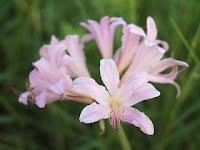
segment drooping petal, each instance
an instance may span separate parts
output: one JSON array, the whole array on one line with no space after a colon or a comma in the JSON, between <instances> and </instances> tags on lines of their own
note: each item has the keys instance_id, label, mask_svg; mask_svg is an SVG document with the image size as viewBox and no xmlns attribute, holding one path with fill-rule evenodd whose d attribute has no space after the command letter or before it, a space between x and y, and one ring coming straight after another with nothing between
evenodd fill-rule
<instances>
[{"instance_id":1,"label":"drooping petal","mask_svg":"<svg viewBox=\"0 0 200 150\"><path fill-rule=\"evenodd\" d=\"M100 62L100 72L101 78L104 84L108 90L111 96L115 93L118 87L119 81L119 75L116 64L115 63L112 59L102 59Z\"/></svg>"},{"instance_id":2,"label":"drooping petal","mask_svg":"<svg viewBox=\"0 0 200 150\"><path fill-rule=\"evenodd\" d=\"M151 41L152 41L156 40L157 36L157 28L155 22L152 17L149 16L147 19L147 38Z\"/></svg>"},{"instance_id":3,"label":"drooping petal","mask_svg":"<svg viewBox=\"0 0 200 150\"><path fill-rule=\"evenodd\" d=\"M144 100L148 100L159 96L160 94L160 92L156 89L155 88L152 84L148 83L146 83L136 89L132 94L131 98L127 101L124 102L123 105L128 107L136 104Z\"/></svg>"},{"instance_id":4,"label":"drooping petal","mask_svg":"<svg viewBox=\"0 0 200 150\"><path fill-rule=\"evenodd\" d=\"M80 77L76 79L75 79L72 85L73 90L75 90L77 92L88 95L95 99L98 103L107 105L109 102L110 97L108 92L106 91L105 87L102 86L96 83L94 79L85 77Z\"/></svg>"},{"instance_id":5,"label":"drooping petal","mask_svg":"<svg viewBox=\"0 0 200 150\"><path fill-rule=\"evenodd\" d=\"M97 121L103 119L109 118L109 114L111 110L109 107L101 106L103 105L98 105L97 103L93 102L93 103L85 107L82 111L79 118L80 122L88 123L92 123Z\"/></svg>"},{"instance_id":6,"label":"drooping petal","mask_svg":"<svg viewBox=\"0 0 200 150\"><path fill-rule=\"evenodd\" d=\"M152 122L145 114L134 108L128 107L126 108L124 108L124 112L122 116L122 121L125 122L135 125L135 126L140 128L140 130L144 132L144 133L149 135L153 135L154 131L154 127Z\"/></svg>"},{"instance_id":7,"label":"drooping petal","mask_svg":"<svg viewBox=\"0 0 200 150\"><path fill-rule=\"evenodd\" d=\"M150 72L154 74L159 73L160 73L170 67L177 66L181 66L188 67L188 64L182 61L176 60L172 58L167 58L165 59L164 59L158 62L153 65L152 66Z\"/></svg>"},{"instance_id":8,"label":"drooping petal","mask_svg":"<svg viewBox=\"0 0 200 150\"><path fill-rule=\"evenodd\" d=\"M21 94L18 100L19 102L25 104L23 105L27 105L27 103L28 99L27 101L29 94L29 92L25 92Z\"/></svg>"},{"instance_id":9,"label":"drooping petal","mask_svg":"<svg viewBox=\"0 0 200 150\"><path fill-rule=\"evenodd\" d=\"M46 93L47 91L46 90L44 91L39 95L34 99L36 99L36 103L38 107L43 108L45 107L46 101Z\"/></svg>"},{"instance_id":10,"label":"drooping petal","mask_svg":"<svg viewBox=\"0 0 200 150\"><path fill-rule=\"evenodd\" d=\"M138 73L133 75L126 80L121 86L118 90L116 96L116 98L122 103L124 103L126 101L130 100L130 99L132 95L135 91L138 88L149 81L148 74L145 72L140 72L142 73Z\"/></svg>"},{"instance_id":11,"label":"drooping petal","mask_svg":"<svg viewBox=\"0 0 200 150\"><path fill-rule=\"evenodd\" d=\"M161 44L163 48L167 51L168 51L169 47L168 43L166 41L156 40L155 39L154 43L159 44Z\"/></svg>"},{"instance_id":12,"label":"drooping petal","mask_svg":"<svg viewBox=\"0 0 200 150\"><path fill-rule=\"evenodd\" d=\"M176 78L176 77L178 73L177 70L173 70L168 74L164 74L150 75L149 78L151 82L154 82L164 84L171 84L175 86L177 91L177 96L175 97L179 97L181 92L179 85L173 80Z\"/></svg>"}]
</instances>

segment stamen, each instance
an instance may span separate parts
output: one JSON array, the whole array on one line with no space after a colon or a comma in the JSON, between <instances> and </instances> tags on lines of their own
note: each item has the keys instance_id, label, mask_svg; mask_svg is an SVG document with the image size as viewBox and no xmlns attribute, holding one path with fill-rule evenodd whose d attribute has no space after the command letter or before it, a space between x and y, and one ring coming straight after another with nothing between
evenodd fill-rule
<instances>
[{"instance_id":1,"label":"stamen","mask_svg":"<svg viewBox=\"0 0 200 150\"><path fill-rule=\"evenodd\" d=\"M110 112L110 116L109 121L110 119L110 125L112 125L112 127L118 130L120 125L120 121L123 119L120 117L121 112L119 111L118 104L116 99L112 99L111 102L112 111Z\"/></svg>"}]
</instances>

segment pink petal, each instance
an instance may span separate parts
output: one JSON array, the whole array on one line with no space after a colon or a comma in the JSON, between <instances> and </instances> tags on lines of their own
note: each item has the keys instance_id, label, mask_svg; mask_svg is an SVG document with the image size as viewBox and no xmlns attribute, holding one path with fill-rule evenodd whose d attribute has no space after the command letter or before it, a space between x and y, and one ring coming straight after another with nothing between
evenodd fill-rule
<instances>
[{"instance_id":1,"label":"pink petal","mask_svg":"<svg viewBox=\"0 0 200 150\"><path fill-rule=\"evenodd\" d=\"M130 24L129 26L130 28L130 32L135 34L138 35L143 36L141 37L146 37L146 35L144 31L141 27L139 27L133 24Z\"/></svg>"},{"instance_id":2,"label":"pink petal","mask_svg":"<svg viewBox=\"0 0 200 150\"><path fill-rule=\"evenodd\" d=\"M96 104L98 103L93 102L93 103L85 107L82 111L79 118L80 122L88 123L92 123L97 121L103 119L109 118L109 114L111 110L111 109L108 108L110 107L106 107Z\"/></svg>"},{"instance_id":3,"label":"pink petal","mask_svg":"<svg viewBox=\"0 0 200 150\"><path fill-rule=\"evenodd\" d=\"M34 69L35 70L32 70L29 76L30 86L30 87L34 88L33 94L34 93L36 95L40 94L40 93L46 89L47 89L47 87L51 84L51 80L50 80L45 76L41 74L38 70Z\"/></svg>"},{"instance_id":4,"label":"pink petal","mask_svg":"<svg viewBox=\"0 0 200 150\"><path fill-rule=\"evenodd\" d=\"M29 94L29 92L25 92L21 94L18 100L19 102L25 104L23 105L27 105L27 103L28 99L27 101Z\"/></svg>"},{"instance_id":5,"label":"pink petal","mask_svg":"<svg viewBox=\"0 0 200 150\"><path fill-rule=\"evenodd\" d=\"M164 59L154 64L151 69L150 72L154 74L159 73L165 70L170 67L177 66L177 65L180 66L188 67L188 64L182 61L176 60L172 58L167 58L165 59Z\"/></svg>"},{"instance_id":6,"label":"pink petal","mask_svg":"<svg viewBox=\"0 0 200 150\"><path fill-rule=\"evenodd\" d=\"M74 90L79 93L88 95L95 99L98 103L107 105L108 103L109 105L109 101L110 97L104 86L102 86L98 84L91 78L84 77L80 77L76 79L75 79L72 85L73 90Z\"/></svg>"},{"instance_id":7,"label":"pink petal","mask_svg":"<svg viewBox=\"0 0 200 150\"><path fill-rule=\"evenodd\" d=\"M53 44L58 44L59 42L59 41L53 34L51 37L51 43L50 41L51 46Z\"/></svg>"},{"instance_id":8,"label":"pink petal","mask_svg":"<svg viewBox=\"0 0 200 150\"><path fill-rule=\"evenodd\" d=\"M80 59L80 60L84 62L85 60L85 56L83 50L83 46L80 42L79 44L79 36L77 35L70 35L66 36L64 41L62 42L65 43L67 46L67 50L69 53L71 57Z\"/></svg>"},{"instance_id":9,"label":"pink petal","mask_svg":"<svg viewBox=\"0 0 200 150\"><path fill-rule=\"evenodd\" d=\"M157 28L155 22L152 17L148 17L147 20L147 36L150 41L152 41L156 40L157 36Z\"/></svg>"},{"instance_id":10,"label":"pink petal","mask_svg":"<svg viewBox=\"0 0 200 150\"><path fill-rule=\"evenodd\" d=\"M104 84L108 90L111 96L114 95L118 87L119 81L119 75L116 64L115 63L112 59L102 59L100 62L100 72L101 78Z\"/></svg>"},{"instance_id":11,"label":"pink petal","mask_svg":"<svg viewBox=\"0 0 200 150\"><path fill-rule=\"evenodd\" d=\"M165 41L157 40L153 41L157 44L161 44L163 48L167 51L168 51L169 47L168 43Z\"/></svg>"},{"instance_id":12,"label":"pink petal","mask_svg":"<svg viewBox=\"0 0 200 150\"><path fill-rule=\"evenodd\" d=\"M119 59L117 63L116 63L118 67L118 69L120 73L130 64L133 59L137 49L138 49L140 37L139 35L132 33L129 31L129 26L124 25L123 27L122 44L121 48L120 49L121 52L120 53L118 52L120 55L118 59Z\"/></svg>"},{"instance_id":13,"label":"pink petal","mask_svg":"<svg viewBox=\"0 0 200 150\"><path fill-rule=\"evenodd\" d=\"M134 75L133 75L126 80L118 90L116 96L117 99L121 101L120 102L124 103L125 102L129 100L130 100L130 99L132 95L135 91L138 88L149 81L148 74L145 72L140 72L142 73L138 73Z\"/></svg>"},{"instance_id":14,"label":"pink petal","mask_svg":"<svg viewBox=\"0 0 200 150\"><path fill-rule=\"evenodd\" d=\"M152 121L143 113L134 108L128 107L126 108L124 108L124 115L123 113L122 118L123 122L125 122L135 125L135 126L140 128L140 130L144 132L144 133L149 135L153 135L154 131L154 127Z\"/></svg>"},{"instance_id":15,"label":"pink petal","mask_svg":"<svg viewBox=\"0 0 200 150\"><path fill-rule=\"evenodd\" d=\"M66 88L66 82L64 76L61 76L58 80L53 83L49 88L48 86L48 90L52 91L52 92L57 94L60 95L64 93Z\"/></svg>"},{"instance_id":16,"label":"pink petal","mask_svg":"<svg viewBox=\"0 0 200 150\"><path fill-rule=\"evenodd\" d=\"M143 43L139 48L134 59L121 80L123 80L120 82L123 82L129 77L133 74L137 73L138 72L144 72L144 71L148 72L152 65L153 64L157 62L162 58L164 53L163 52L157 45L149 46L147 46Z\"/></svg>"},{"instance_id":17,"label":"pink petal","mask_svg":"<svg viewBox=\"0 0 200 150\"><path fill-rule=\"evenodd\" d=\"M40 95L35 98L36 99L36 103L38 107L43 108L45 107L46 101L46 91L47 90L43 91Z\"/></svg>"},{"instance_id":18,"label":"pink petal","mask_svg":"<svg viewBox=\"0 0 200 150\"><path fill-rule=\"evenodd\" d=\"M124 102L123 105L128 107L129 106L135 105L136 104L144 100L148 100L159 96L160 94L161 93L157 90L155 88L152 84L148 83L146 83L136 89L132 94L131 98L129 100Z\"/></svg>"},{"instance_id":19,"label":"pink petal","mask_svg":"<svg viewBox=\"0 0 200 150\"><path fill-rule=\"evenodd\" d=\"M176 77L178 73L177 71L172 70L172 72L166 75L166 74L151 75L148 77L150 77L150 81L152 82L161 83L167 84L171 84L175 86L177 90L177 96L175 97L179 97L181 92L179 85L175 82L174 81L174 80Z\"/></svg>"},{"instance_id":20,"label":"pink petal","mask_svg":"<svg viewBox=\"0 0 200 150\"><path fill-rule=\"evenodd\" d=\"M40 60L37 61L33 63L33 66L35 66L37 71L37 72L34 73L37 74L36 76L40 74L41 74L40 77L45 79L43 80L46 81L49 83L51 83L52 79L57 79L57 73L58 69L55 65L53 66L46 58L42 57L41 56ZM40 73L37 73L38 72Z\"/></svg>"},{"instance_id":21,"label":"pink petal","mask_svg":"<svg viewBox=\"0 0 200 150\"><path fill-rule=\"evenodd\" d=\"M87 34L83 35L83 36L81 40L81 43L84 43L88 42L94 38L92 35L93 34Z\"/></svg>"}]
</instances>

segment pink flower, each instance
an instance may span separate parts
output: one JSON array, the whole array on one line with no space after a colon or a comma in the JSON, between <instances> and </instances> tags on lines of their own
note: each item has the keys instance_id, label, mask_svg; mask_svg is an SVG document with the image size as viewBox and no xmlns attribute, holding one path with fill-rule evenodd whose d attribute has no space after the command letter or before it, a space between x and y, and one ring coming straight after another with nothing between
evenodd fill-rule
<instances>
[{"instance_id":1,"label":"pink flower","mask_svg":"<svg viewBox=\"0 0 200 150\"><path fill-rule=\"evenodd\" d=\"M126 24L123 20L122 18L116 18L114 17L110 18L107 16L105 16L101 18L100 23L97 22L93 20L88 20L88 24L82 22L81 25L87 29L91 34L84 36L84 37L83 41L87 41L92 39L93 38L94 38L97 44L101 54L103 58L112 58L113 52L113 46L114 36L114 32L117 26L122 24Z\"/></svg>"},{"instance_id":2,"label":"pink flower","mask_svg":"<svg viewBox=\"0 0 200 150\"><path fill-rule=\"evenodd\" d=\"M145 73L141 73L134 75L129 78L118 88L119 84L119 75L117 67L112 59L103 59L100 63L100 72L102 80L105 85L107 89L106 91L105 87L98 84L92 78L82 77L77 78L73 83L73 89L78 92L84 94L88 95L96 100L96 102L94 102L83 109L80 115L80 122L88 123L92 123L102 119L110 118L110 123L114 128L118 129L121 121L129 123L134 125L139 128L145 133L151 135L154 133L154 129L153 125L151 121L147 116L136 109L131 107L131 106L136 104L142 101L159 96L160 92L155 89L148 81L148 75Z\"/></svg>"},{"instance_id":3,"label":"pink flower","mask_svg":"<svg viewBox=\"0 0 200 150\"><path fill-rule=\"evenodd\" d=\"M118 67L118 69L120 73L131 63L134 58L141 43L145 42L146 45L149 46L161 44L166 51L167 51L169 47L166 41L156 40L157 36L157 30L156 25L152 17L148 17L147 20L147 33L146 35L142 28L137 26L133 24L126 25L125 23L123 26L122 45L118 50L114 56L114 59ZM141 37L145 38L141 41Z\"/></svg>"},{"instance_id":4,"label":"pink flower","mask_svg":"<svg viewBox=\"0 0 200 150\"><path fill-rule=\"evenodd\" d=\"M66 67L70 76L74 78L77 77L81 76L85 77L89 77L90 75L86 66L84 51L83 50L84 46L82 42L79 42L79 36L77 35L67 35L64 40L60 41L54 36L53 35L51 39L51 43L50 45L54 45L60 43L64 44L66 46L68 54L71 56L71 60L74 60L67 63L66 62ZM48 52L46 52L50 49L48 49L49 45L45 45L40 49L40 54L43 58L44 57L48 58ZM65 60L68 61L68 58ZM65 61L64 59L63 61Z\"/></svg>"},{"instance_id":5,"label":"pink flower","mask_svg":"<svg viewBox=\"0 0 200 150\"><path fill-rule=\"evenodd\" d=\"M19 101L25 104L27 104L27 100L29 100L34 103L36 103L38 107L42 108L45 107L45 104L53 102L57 100L65 100L69 99L76 100L80 101L85 99L80 96L82 95L72 90L72 80L68 74L67 69L65 66L69 63L73 61L73 59L67 55L66 55L65 51L67 47L66 46L65 44L61 43L56 44L56 43L50 44L52 45L47 45L43 47L40 53L42 57L37 61L33 64L35 68L29 75L30 87L32 90L26 92L21 94ZM32 99L29 98L31 95Z\"/></svg>"},{"instance_id":6,"label":"pink flower","mask_svg":"<svg viewBox=\"0 0 200 150\"><path fill-rule=\"evenodd\" d=\"M162 73L162 72L171 67L179 66L188 67L188 64L182 61L176 60L172 58L168 58L162 59L164 54L166 51L162 48L156 45L147 46L146 44L142 43L137 51L136 55L133 60L130 66L126 72L125 73L121 81L122 82L126 80L128 78L133 74L146 71L149 75L149 77L150 81L160 83L169 83L174 85L177 89L177 96L181 95L180 94L180 89L177 83L174 82L174 80L178 74L178 73L177 69L173 69L171 73L166 74Z\"/></svg>"}]
</instances>

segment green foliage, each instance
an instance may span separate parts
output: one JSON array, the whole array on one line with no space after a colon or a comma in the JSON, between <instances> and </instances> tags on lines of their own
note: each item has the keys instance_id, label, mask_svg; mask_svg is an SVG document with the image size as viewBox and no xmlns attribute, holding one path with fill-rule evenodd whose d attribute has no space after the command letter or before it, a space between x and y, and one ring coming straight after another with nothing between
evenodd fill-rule
<instances>
[{"instance_id":1,"label":"green foliage","mask_svg":"<svg viewBox=\"0 0 200 150\"><path fill-rule=\"evenodd\" d=\"M174 86L154 84L162 93L160 97L137 105L135 106L147 114L152 120L155 126L155 134L152 136L148 136L142 133L139 129L127 124L122 124L132 148L137 149L160 150L164 149L179 150L194 150L199 149L200 145L200 96L199 92L200 88L200 65L199 61L200 57L200 9L199 0L147 0L115 0L111 1L101 0L45 0L41 1L37 0L0 0L0 56L1 60L0 67L0 125L1 129L0 140L0 150L37 150L41 149L45 150L49 149L64 150L68 149L79 150L87 150L100 149L104 150L117 149L121 149L121 146L117 131L113 130L106 120L106 133L102 136L98 135L100 131L98 123L87 125L79 123L78 119L80 112L85 105L76 103L71 101L65 102L57 102L47 105L44 109L40 109L32 104L25 106L17 102L17 97L9 88L9 83L21 91L25 91L25 80L32 68L31 63L39 58L38 52L43 43L49 43L50 37L53 34L62 39L67 34L73 34L77 33L82 35L87 31L79 26L79 22L89 19L99 20L104 15L123 17L128 23L132 22L145 28L145 23L147 16L152 16L156 22L159 30L158 39L166 40L170 45L170 51L166 54L169 56L173 55L176 59L185 60L189 63L189 67L176 79L180 85L182 90L181 98L176 99L176 91ZM85 45L85 51L87 59L87 64L92 75L100 84L99 69L99 61L101 58L94 41ZM117 30L115 48L120 45L120 34Z\"/></svg>"}]
</instances>

